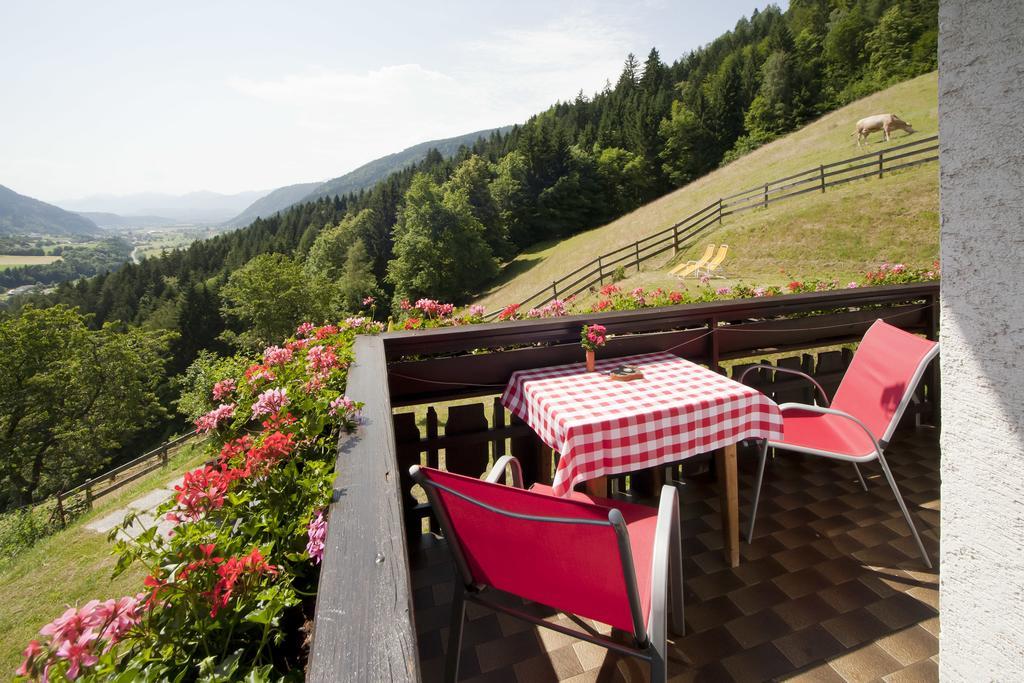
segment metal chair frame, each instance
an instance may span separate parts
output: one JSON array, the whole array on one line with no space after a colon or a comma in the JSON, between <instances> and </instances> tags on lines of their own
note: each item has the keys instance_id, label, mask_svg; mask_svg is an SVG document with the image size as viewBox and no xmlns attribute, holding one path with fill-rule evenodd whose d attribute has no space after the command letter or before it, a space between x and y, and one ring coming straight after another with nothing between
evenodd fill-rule
<instances>
[{"instance_id":1,"label":"metal chair frame","mask_svg":"<svg viewBox=\"0 0 1024 683\"><path fill-rule=\"evenodd\" d=\"M609 510L607 521L530 515L500 509L426 478L418 465L409 469L413 480L424 488L445 537L458 572L452 603L451 623L446 658L445 681L457 682L466 602L470 601L521 620L599 645L620 654L636 657L650 665L652 681L667 681L667 621L666 608L670 606L672 632L680 635L684 633L682 564L678 493L674 487L666 486L662 489L654 540L651 606L647 622L643 620L639 592L626 522L618 508ZM520 610L493 602L481 596L489 586L475 581L442 501L437 493L438 489L501 516L543 523L574 525L610 526L616 535L627 595L633 619L633 646L625 645L600 634L575 630L537 618ZM522 467L514 456L506 455L497 460L484 481L497 485L510 468L512 487L523 489Z\"/></svg>"},{"instance_id":2,"label":"metal chair frame","mask_svg":"<svg viewBox=\"0 0 1024 683\"><path fill-rule=\"evenodd\" d=\"M849 413L831 408L827 393L815 379L806 373L793 369L761 364L746 369L739 378L740 383L752 371L768 370L801 376L812 383L824 398L825 406L796 403L785 403L779 406L783 416L787 410L798 409L804 411L838 416L857 424L871 440L874 452L861 456L852 456L813 448L796 446L765 440L761 444L751 517L747 537L748 543L752 542L768 449L773 448L798 452L849 462L853 464L862 487L867 490L866 483L859 469L858 464L877 460L914 538L926 566L931 569L932 563L884 456L884 450L889 444L902 416L910 402L927 367L939 352L937 343L921 360L884 433L880 438L875 436L862 420Z\"/></svg>"}]
</instances>

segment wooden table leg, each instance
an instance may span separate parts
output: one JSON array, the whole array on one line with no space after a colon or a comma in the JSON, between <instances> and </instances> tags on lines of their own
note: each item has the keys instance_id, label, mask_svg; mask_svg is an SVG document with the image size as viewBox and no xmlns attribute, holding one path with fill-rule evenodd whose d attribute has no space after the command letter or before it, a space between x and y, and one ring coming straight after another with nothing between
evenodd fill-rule
<instances>
[{"instance_id":1,"label":"wooden table leg","mask_svg":"<svg viewBox=\"0 0 1024 683\"><path fill-rule=\"evenodd\" d=\"M608 478L603 476L587 480L584 483L584 487L586 494L595 497L607 498L608 494Z\"/></svg>"},{"instance_id":2,"label":"wooden table leg","mask_svg":"<svg viewBox=\"0 0 1024 683\"><path fill-rule=\"evenodd\" d=\"M720 491L720 502L722 521L723 540L726 560L731 567L737 567L739 563L739 520L738 499L737 446L733 444L720 449L715 455Z\"/></svg>"}]
</instances>

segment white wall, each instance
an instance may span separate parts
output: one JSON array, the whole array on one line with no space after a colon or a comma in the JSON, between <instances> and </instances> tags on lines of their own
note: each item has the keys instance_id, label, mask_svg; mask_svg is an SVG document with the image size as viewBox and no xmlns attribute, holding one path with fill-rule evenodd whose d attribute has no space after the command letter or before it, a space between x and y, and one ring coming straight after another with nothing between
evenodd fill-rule
<instances>
[{"instance_id":1,"label":"white wall","mask_svg":"<svg viewBox=\"0 0 1024 683\"><path fill-rule=\"evenodd\" d=\"M940 0L939 86L942 288L941 321L942 482L941 499L940 675L943 681L1024 680L1024 22L1024 0Z\"/></svg>"}]
</instances>

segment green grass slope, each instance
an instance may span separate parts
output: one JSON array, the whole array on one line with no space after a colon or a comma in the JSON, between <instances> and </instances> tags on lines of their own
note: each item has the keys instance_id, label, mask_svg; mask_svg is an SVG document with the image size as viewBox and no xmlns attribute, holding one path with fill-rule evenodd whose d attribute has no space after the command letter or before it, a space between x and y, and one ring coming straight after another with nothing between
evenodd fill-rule
<instances>
[{"instance_id":1,"label":"green grass slope","mask_svg":"<svg viewBox=\"0 0 1024 683\"><path fill-rule=\"evenodd\" d=\"M31 638L38 638L38 630L64 612L68 605L80 605L90 600L133 595L141 590L145 569L137 564L115 579L110 579L116 560L106 536L86 529L84 524L123 508L128 503L163 485L200 463L207 457L199 442L191 440L171 455L168 465L99 500L93 509L56 534L43 539L13 559L0 564L0 665L0 679L12 675L21 660L21 652Z\"/></svg>"},{"instance_id":2,"label":"green grass slope","mask_svg":"<svg viewBox=\"0 0 1024 683\"><path fill-rule=\"evenodd\" d=\"M780 269L801 277L848 277L885 260L902 261L923 266L938 256L938 165L932 163L889 174L881 180L872 178L778 202L768 208L727 217L720 228L707 231L695 245L675 259L646 262L643 272L622 283L679 287L678 280L658 271L681 258L696 258L708 242L729 243L731 252L724 265L733 280L771 284L785 279ZM508 264L492 287L475 301L492 309L522 300L554 280L602 254L659 231L722 197L807 169L938 133L937 74L933 72L864 98L834 112L604 226L561 241L535 245ZM915 126L916 134L895 133L887 144L876 133L861 151L851 133L857 120L870 114L894 112Z\"/></svg>"}]
</instances>

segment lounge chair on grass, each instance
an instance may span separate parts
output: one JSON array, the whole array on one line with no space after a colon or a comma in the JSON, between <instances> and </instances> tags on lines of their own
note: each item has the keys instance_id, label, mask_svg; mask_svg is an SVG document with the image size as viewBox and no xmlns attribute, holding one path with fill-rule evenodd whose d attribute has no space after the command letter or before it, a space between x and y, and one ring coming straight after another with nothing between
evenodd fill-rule
<instances>
[{"instance_id":1,"label":"lounge chair on grass","mask_svg":"<svg viewBox=\"0 0 1024 683\"><path fill-rule=\"evenodd\" d=\"M700 259L683 262L674 267L669 273L683 280L690 275L699 272L701 268L705 267L714 254L715 248L715 244L709 244Z\"/></svg>"},{"instance_id":2,"label":"lounge chair on grass","mask_svg":"<svg viewBox=\"0 0 1024 683\"><path fill-rule=\"evenodd\" d=\"M718 251L715 255L703 268L703 273L699 273L708 277L726 277L722 269L721 271L721 265L727 255L729 248L725 243L719 246Z\"/></svg>"}]
</instances>

